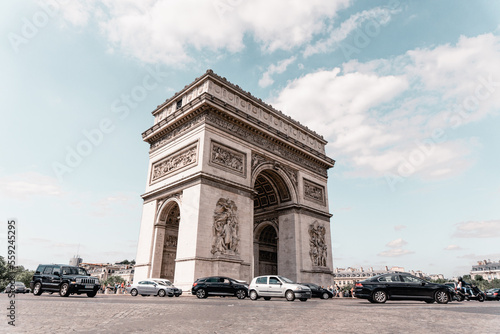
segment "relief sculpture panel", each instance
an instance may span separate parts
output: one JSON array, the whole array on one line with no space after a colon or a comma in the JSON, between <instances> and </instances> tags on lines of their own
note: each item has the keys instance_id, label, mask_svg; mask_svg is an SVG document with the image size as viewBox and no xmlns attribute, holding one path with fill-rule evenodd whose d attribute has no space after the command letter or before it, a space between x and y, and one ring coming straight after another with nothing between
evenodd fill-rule
<instances>
[{"instance_id":1,"label":"relief sculpture panel","mask_svg":"<svg viewBox=\"0 0 500 334\"><path fill-rule=\"evenodd\" d=\"M323 205L325 205L325 192L324 187L311 181L304 179L304 197L309 200L312 201L317 202Z\"/></svg>"},{"instance_id":2,"label":"relief sculpture panel","mask_svg":"<svg viewBox=\"0 0 500 334\"><path fill-rule=\"evenodd\" d=\"M325 238L326 229L323 225L321 225L316 221L309 226L310 244L310 256L313 266L319 266L326 267L327 251L327 246Z\"/></svg>"},{"instance_id":3,"label":"relief sculpture panel","mask_svg":"<svg viewBox=\"0 0 500 334\"><path fill-rule=\"evenodd\" d=\"M238 220L237 207L234 201L224 198L220 198L217 203L214 213L213 236L212 248L211 253L215 255L238 255L239 251L239 224Z\"/></svg>"},{"instance_id":4,"label":"relief sculpture panel","mask_svg":"<svg viewBox=\"0 0 500 334\"><path fill-rule=\"evenodd\" d=\"M242 152L237 151L226 146L213 141L211 142L210 159L210 164L215 165L231 172L245 176L246 166L246 155Z\"/></svg>"},{"instance_id":5,"label":"relief sculpture panel","mask_svg":"<svg viewBox=\"0 0 500 334\"><path fill-rule=\"evenodd\" d=\"M197 163L197 150L198 146L196 142L193 144L188 146L154 163L152 167L151 184L163 178L168 175L195 164Z\"/></svg>"}]
</instances>

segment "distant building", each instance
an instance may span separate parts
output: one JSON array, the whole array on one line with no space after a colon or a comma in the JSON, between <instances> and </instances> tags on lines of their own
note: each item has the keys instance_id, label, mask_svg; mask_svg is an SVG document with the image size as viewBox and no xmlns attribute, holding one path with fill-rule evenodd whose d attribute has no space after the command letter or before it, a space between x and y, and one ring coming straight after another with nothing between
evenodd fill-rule
<instances>
[{"instance_id":1,"label":"distant building","mask_svg":"<svg viewBox=\"0 0 500 334\"><path fill-rule=\"evenodd\" d=\"M134 267L129 264L125 264L95 263L81 263L80 266L87 270L90 276L96 277L102 282L113 276L118 276L122 278L127 282L133 283Z\"/></svg>"},{"instance_id":2,"label":"distant building","mask_svg":"<svg viewBox=\"0 0 500 334\"><path fill-rule=\"evenodd\" d=\"M374 270L372 266L368 270L364 270L363 267L359 268L354 268L350 267L346 268L335 268L333 274L335 284L337 284L341 287L355 284L356 282L364 280L374 276L390 273L399 272L405 272L404 267L393 266L389 269L386 265L384 269L378 270ZM420 278L429 280L434 279L441 278L445 277L441 274L434 274L432 275L426 274L419 270L415 271L411 270L409 273Z\"/></svg>"},{"instance_id":3,"label":"distant building","mask_svg":"<svg viewBox=\"0 0 500 334\"><path fill-rule=\"evenodd\" d=\"M496 262L493 262L489 260L484 260L482 261L478 261L478 264L473 266L470 272L471 278L475 278L476 274L482 276L484 280L490 281L494 279L500 279L500 261Z\"/></svg>"},{"instance_id":4,"label":"distant building","mask_svg":"<svg viewBox=\"0 0 500 334\"><path fill-rule=\"evenodd\" d=\"M74 257L69 260L69 265L74 266L79 266L82 262L82 258L79 257L79 255L75 255Z\"/></svg>"}]
</instances>

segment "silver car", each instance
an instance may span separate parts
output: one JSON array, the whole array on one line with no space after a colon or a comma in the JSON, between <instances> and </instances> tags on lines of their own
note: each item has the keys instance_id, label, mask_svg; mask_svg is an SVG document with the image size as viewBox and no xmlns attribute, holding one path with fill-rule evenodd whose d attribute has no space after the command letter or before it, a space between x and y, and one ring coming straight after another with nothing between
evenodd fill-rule
<instances>
[{"instance_id":1,"label":"silver car","mask_svg":"<svg viewBox=\"0 0 500 334\"><path fill-rule=\"evenodd\" d=\"M145 280L137 283L138 284L133 284L129 287L127 287L127 291L133 296L137 296L139 294L143 296L152 295L161 297L165 297L168 293L169 287L163 284L149 280Z\"/></svg>"},{"instance_id":2,"label":"silver car","mask_svg":"<svg viewBox=\"0 0 500 334\"><path fill-rule=\"evenodd\" d=\"M172 284L170 280L163 278L150 278L149 280L153 281L160 284L165 285L167 288L167 296L170 297L174 297L172 296L179 297L181 294L182 296L182 290L176 287Z\"/></svg>"},{"instance_id":3,"label":"silver car","mask_svg":"<svg viewBox=\"0 0 500 334\"><path fill-rule=\"evenodd\" d=\"M269 300L273 297L278 297L285 298L289 301L293 301L296 297L301 301L307 301L312 295L311 290L309 287L295 283L291 280L285 277L276 275L269 275L265 276L258 276L253 279L248 289L249 291L249 296L251 300L256 300L262 296L265 300Z\"/></svg>"}]
</instances>

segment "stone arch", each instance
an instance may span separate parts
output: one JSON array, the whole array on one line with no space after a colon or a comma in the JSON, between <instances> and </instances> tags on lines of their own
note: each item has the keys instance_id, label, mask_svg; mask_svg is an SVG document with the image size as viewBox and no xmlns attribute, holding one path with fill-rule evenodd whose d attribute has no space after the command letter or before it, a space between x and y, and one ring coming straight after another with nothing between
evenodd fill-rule
<instances>
[{"instance_id":1,"label":"stone arch","mask_svg":"<svg viewBox=\"0 0 500 334\"><path fill-rule=\"evenodd\" d=\"M155 225L155 250L151 275L153 277L165 278L174 281L175 273L175 262L177 254L177 244L180 220L180 203L177 198L172 198L163 202L158 210L157 221Z\"/></svg>"},{"instance_id":2,"label":"stone arch","mask_svg":"<svg viewBox=\"0 0 500 334\"><path fill-rule=\"evenodd\" d=\"M288 174L286 173L280 165L276 163L272 163L268 162L260 165L252 172L252 185L255 192L255 186L258 181L259 183L259 178L265 177L268 182L272 184L278 196L279 203L275 204L292 203L297 203L298 199L297 186L295 181L292 181Z\"/></svg>"},{"instance_id":3,"label":"stone arch","mask_svg":"<svg viewBox=\"0 0 500 334\"><path fill-rule=\"evenodd\" d=\"M278 261L279 233L277 219L266 220L257 224L254 230L254 259L255 257L254 268L255 276L262 275L274 275L278 274Z\"/></svg>"}]
</instances>

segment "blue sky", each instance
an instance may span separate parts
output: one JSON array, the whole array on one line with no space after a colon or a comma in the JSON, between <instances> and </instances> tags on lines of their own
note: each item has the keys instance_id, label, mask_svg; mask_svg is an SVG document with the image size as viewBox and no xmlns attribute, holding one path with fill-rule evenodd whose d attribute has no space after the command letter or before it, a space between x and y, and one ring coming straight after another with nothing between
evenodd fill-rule
<instances>
[{"instance_id":1,"label":"blue sky","mask_svg":"<svg viewBox=\"0 0 500 334\"><path fill-rule=\"evenodd\" d=\"M327 154L337 162L329 172L328 187L332 229L334 267L372 267L395 266L450 276L467 273L479 259L500 260L500 159L500 17L500 1L353 1L299 0L135 1L116 0L90 1L45 0L41 1L5 1L0 4L1 123L0 212L4 218L18 218L18 262L32 269L40 262L66 262L78 252L86 262L110 262L135 258L148 163L148 145L141 141L141 133L154 124L150 111L210 68L328 139ZM0 255L6 255L6 223L0 232Z\"/></svg>"}]
</instances>

